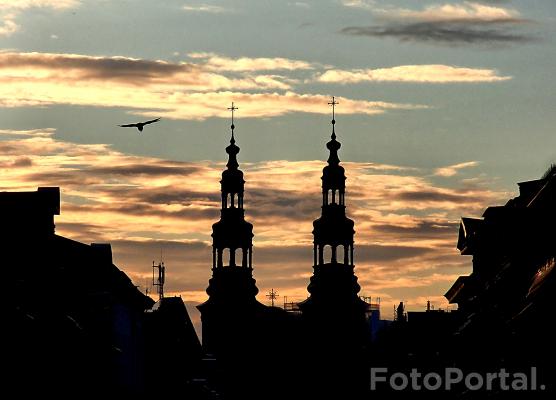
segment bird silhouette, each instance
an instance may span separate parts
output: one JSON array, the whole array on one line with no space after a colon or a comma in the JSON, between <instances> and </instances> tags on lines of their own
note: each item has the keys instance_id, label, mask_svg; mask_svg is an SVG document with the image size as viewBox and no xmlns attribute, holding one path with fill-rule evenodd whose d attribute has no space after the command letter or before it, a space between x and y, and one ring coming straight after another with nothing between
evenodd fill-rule
<instances>
[{"instance_id":1,"label":"bird silhouette","mask_svg":"<svg viewBox=\"0 0 556 400\"><path fill-rule=\"evenodd\" d=\"M130 124L118 125L120 127L135 127L141 132L142 132L145 125L146 125L160 121L161 118L157 118L155 119L143 122L135 123Z\"/></svg>"}]
</instances>

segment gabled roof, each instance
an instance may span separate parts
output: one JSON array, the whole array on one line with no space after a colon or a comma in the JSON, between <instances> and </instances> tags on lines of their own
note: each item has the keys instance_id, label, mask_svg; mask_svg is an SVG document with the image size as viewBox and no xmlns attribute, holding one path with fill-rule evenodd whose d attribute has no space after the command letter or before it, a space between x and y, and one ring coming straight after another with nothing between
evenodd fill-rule
<instances>
[{"instance_id":1,"label":"gabled roof","mask_svg":"<svg viewBox=\"0 0 556 400\"><path fill-rule=\"evenodd\" d=\"M470 218L462 218L460 225L458 241L457 245L457 249L464 255L473 254L473 246L475 239L479 234L483 225L484 225L484 220L480 219Z\"/></svg>"},{"instance_id":2,"label":"gabled roof","mask_svg":"<svg viewBox=\"0 0 556 400\"><path fill-rule=\"evenodd\" d=\"M454 304L459 302L465 290L470 287L471 277L469 276L460 276L454 283L450 289L445 293L444 297L448 300L450 304Z\"/></svg>"}]
</instances>

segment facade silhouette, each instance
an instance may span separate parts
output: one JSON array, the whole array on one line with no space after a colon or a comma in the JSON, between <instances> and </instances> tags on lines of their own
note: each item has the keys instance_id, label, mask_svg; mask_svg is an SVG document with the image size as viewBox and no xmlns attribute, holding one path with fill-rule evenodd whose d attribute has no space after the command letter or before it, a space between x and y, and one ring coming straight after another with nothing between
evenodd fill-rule
<instances>
[{"instance_id":1,"label":"facade silhouette","mask_svg":"<svg viewBox=\"0 0 556 400\"><path fill-rule=\"evenodd\" d=\"M107 244L84 244L55 234L54 216L60 214L60 192L58 187L40 188L35 192L0 192L0 207L5 217L0 239L5 257L7 290L6 303L8 312L4 319L7 348L4 359L7 369L6 380L20 397L53 395L59 398L76 398L112 395L139 396L161 392L157 382L162 379L152 374L152 361L162 362L165 367L179 375L179 379L165 383L166 392L178 389L185 394L192 366L201 358L200 345L181 299L165 298L154 307L154 301L140 292L127 275L113 264L111 246ZM160 348L172 344L172 350Z\"/></svg>"},{"instance_id":2,"label":"facade silhouette","mask_svg":"<svg viewBox=\"0 0 556 400\"><path fill-rule=\"evenodd\" d=\"M556 334L555 326L552 319L556 302L556 166L552 166L541 179L519 183L519 196L509 200L504 206L488 207L481 218L462 218L457 246L463 256L472 256L473 269L471 275L459 277L445 295L450 303L458 304L460 316L459 323L454 332L454 349L460 350L449 356L463 365L475 365L479 358L484 366L504 366L516 369L534 366L538 368L538 381L546 383L552 395L554 388L556 346L550 338Z\"/></svg>"},{"instance_id":3,"label":"facade silhouette","mask_svg":"<svg viewBox=\"0 0 556 400\"><path fill-rule=\"evenodd\" d=\"M556 297L556 190L556 167L551 167L541 179L519 183L520 194L503 205L486 208L482 218L461 218L457 247L463 256L472 256L473 271L470 275L459 277L445 295L449 302L458 305L458 309L453 311L427 309L422 312L405 312L401 302L397 309L397 318L386 328L379 332L377 340L373 342L370 360L372 366L386 366L393 372L406 372L416 367L421 373L432 372L443 374L446 368L458 368L465 373L478 373L484 375L505 369L509 373L525 373L532 380L531 369L536 368L535 381L544 386L544 390L516 392L510 392L495 386L493 391L469 391L462 385L450 391L426 392L426 399L460 399L553 398L555 390L555 366L556 346L550 338L556 333L552 319ZM384 390L378 394L395 398L412 398L419 393Z\"/></svg>"}]
</instances>

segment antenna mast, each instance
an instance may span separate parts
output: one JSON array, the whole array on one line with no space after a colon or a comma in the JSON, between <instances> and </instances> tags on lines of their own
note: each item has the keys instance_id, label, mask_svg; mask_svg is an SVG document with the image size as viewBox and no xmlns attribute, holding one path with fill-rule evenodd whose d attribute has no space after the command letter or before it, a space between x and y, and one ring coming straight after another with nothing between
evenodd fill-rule
<instances>
[{"instance_id":1,"label":"antenna mast","mask_svg":"<svg viewBox=\"0 0 556 400\"><path fill-rule=\"evenodd\" d=\"M278 292L277 292L272 288L269 292L269 294L265 296L270 299L272 307L274 307L274 301L279 297Z\"/></svg>"},{"instance_id":2,"label":"antenna mast","mask_svg":"<svg viewBox=\"0 0 556 400\"><path fill-rule=\"evenodd\" d=\"M153 287L156 287L157 292L159 296L160 301L164 296L165 271L165 267L164 262L160 261L157 266L153 260L152 269L152 283Z\"/></svg>"}]
</instances>

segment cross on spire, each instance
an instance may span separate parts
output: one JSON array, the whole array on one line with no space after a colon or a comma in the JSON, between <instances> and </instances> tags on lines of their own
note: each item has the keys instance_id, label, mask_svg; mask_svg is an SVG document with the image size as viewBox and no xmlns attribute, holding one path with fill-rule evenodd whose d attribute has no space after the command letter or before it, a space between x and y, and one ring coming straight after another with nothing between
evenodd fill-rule
<instances>
[{"instance_id":1,"label":"cross on spire","mask_svg":"<svg viewBox=\"0 0 556 400\"><path fill-rule=\"evenodd\" d=\"M332 124L335 124L335 106L339 104L340 103L335 100L335 96L332 96L332 101L327 103L332 106L333 114Z\"/></svg>"},{"instance_id":2,"label":"cross on spire","mask_svg":"<svg viewBox=\"0 0 556 400\"><path fill-rule=\"evenodd\" d=\"M232 119L231 127L232 133L232 140L233 140L235 124L234 126L234 114L235 110L238 110L238 108L234 106L234 102L233 101L231 107L230 107L226 109L231 111Z\"/></svg>"},{"instance_id":3,"label":"cross on spire","mask_svg":"<svg viewBox=\"0 0 556 400\"><path fill-rule=\"evenodd\" d=\"M332 96L332 101L327 104L332 106L333 116L331 123L332 123L333 127L332 137L334 140L336 136L335 133L335 125L336 121L335 120L335 106L339 104L340 103L336 101L334 96Z\"/></svg>"}]
</instances>

